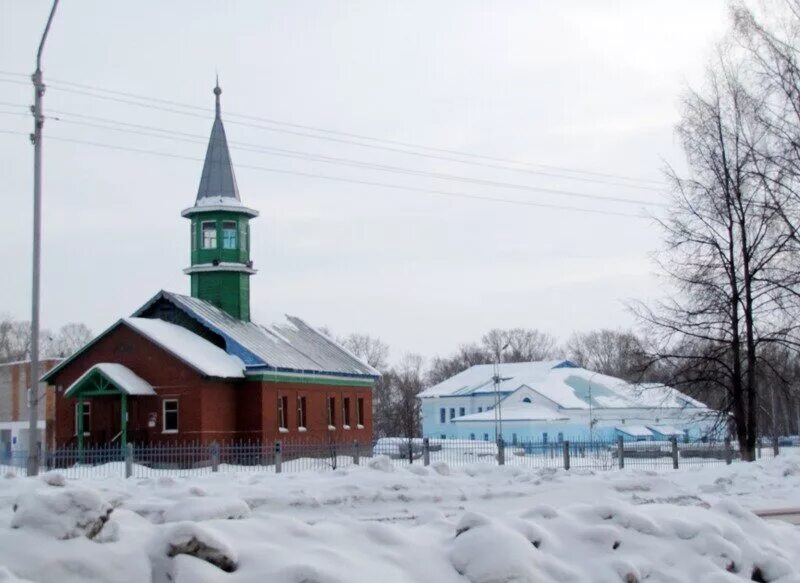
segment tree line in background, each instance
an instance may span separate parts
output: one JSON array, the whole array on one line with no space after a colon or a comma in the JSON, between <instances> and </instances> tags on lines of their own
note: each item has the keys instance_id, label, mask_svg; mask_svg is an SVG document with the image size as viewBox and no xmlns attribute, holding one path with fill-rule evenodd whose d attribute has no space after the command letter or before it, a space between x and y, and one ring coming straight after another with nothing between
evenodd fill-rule
<instances>
[{"instance_id":1,"label":"tree line in background","mask_svg":"<svg viewBox=\"0 0 800 583\"><path fill-rule=\"evenodd\" d=\"M55 332L44 329L40 331L40 354L42 358L63 358L71 355L89 341L92 337L92 332L87 326L81 323L68 323ZM30 322L17 320L5 315L0 315L0 364L31 359L31 327Z\"/></svg>"}]
</instances>

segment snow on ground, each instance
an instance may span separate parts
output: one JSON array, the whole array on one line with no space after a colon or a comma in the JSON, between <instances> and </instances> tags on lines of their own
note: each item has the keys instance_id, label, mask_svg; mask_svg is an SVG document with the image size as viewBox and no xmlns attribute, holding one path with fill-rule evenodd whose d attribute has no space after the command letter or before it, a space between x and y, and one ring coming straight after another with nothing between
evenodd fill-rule
<instances>
[{"instance_id":1,"label":"snow on ground","mask_svg":"<svg viewBox=\"0 0 800 583\"><path fill-rule=\"evenodd\" d=\"M209 582L339 583L352 582L410 583L689 582L761 581L800 582L800 530L788 524L761 520L750 510L800 505L800 454L792 452L766 462L654 472L631 469L609 472L483 465L452 467L440 462L430 466L397 467L386 458L374 458L364 465L325 472L216 474L188 477L66 479L52 473L40 478L0 477L0 581Z\"/></svg>"}]
</instances>

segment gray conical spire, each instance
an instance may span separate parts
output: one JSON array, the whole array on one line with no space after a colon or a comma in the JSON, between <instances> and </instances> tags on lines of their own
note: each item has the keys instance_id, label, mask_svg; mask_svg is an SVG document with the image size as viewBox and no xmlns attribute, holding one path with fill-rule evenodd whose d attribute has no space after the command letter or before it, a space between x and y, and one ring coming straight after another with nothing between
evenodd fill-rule
<instances>
[{"instance_id":1,"label":"gray conical spire","mask_svg":"<svg viewBox=\"0 0 800 583\"><path fill-rule=\"evenodd\" d=\"M222 91L217 79L217 83L213 91L216 98L216 113L206 154L197 197L197 203L206 198L232 198L240 202L239 195L224 128L221 117L220 95Z\"/></svg>"}]
</instances>

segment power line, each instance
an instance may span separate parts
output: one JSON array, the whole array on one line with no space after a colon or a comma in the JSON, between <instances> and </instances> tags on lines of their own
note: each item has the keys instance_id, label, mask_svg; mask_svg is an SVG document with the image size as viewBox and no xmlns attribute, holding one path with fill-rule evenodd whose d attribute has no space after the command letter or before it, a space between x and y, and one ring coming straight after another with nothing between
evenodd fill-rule
<instances>
[{"instance_id":1,"label":"power line","mask_svg":"<svg viewBox=\"0 0 800 583\"><path fill-rule=\"evenodd\" d=\"M648 216L580 207L576 207L514 199L492 197L481 195L406 186L380 182L368 181L336 176L243 164L238 164L236 168L241 168L267 172L369 186L423 193L455 198L514 205L570 211L602 215L641 219L648 219ZM138 148L49 135L47 139L61 142L93 146L107 149L124 151L190 161L203 162L203 158L198 158L170 153ZM28 135L23 132L0 129L0 133L15 135Z\"/></svg>"},{"instance_id":2,"label":"power line","mask_svg":"<svg viewBox=\"0 0 800 583\"><path fill-rule=\"evenodd\" d=\"M653 206L666 206L665 204L653 201L603 195L598 195L512 183L474 178L442 173L422 171L409 168L371 163L362 161L312 154L306 152L269 147L249 143L229 142L233 149L306 160L386 172L396 173L480 185L527 191L592 200L599 200L617 203ZM70 120L52 116L51 119L61 122L133 134L194 143L207 141L205 136L119 121L111 119L53 110L55 114L100 121L102 124ZM126 126L126 128L114 127L118 125Z\"/></svg>"},{"instance_id":3,"label":"power line","mask_svg":"<svg viewBox=\"0 0 800 583\"><path fill-rule=\"evenodd\" d=\"M547 176L556 178L599 183L638 189L657 190L653 185L664 185L659 181L564 167L529 163L454 150L407 143L306 125L286 122L257 116L227 112L226 117L229 123L235 123L264 130L285 133L315 139L346 143L357 146L460 163ZM63 81L56 81L52 88L62 91L176 114L200 117L199 113L193 113L126 99L130 98L204 112L211 111L207 108L184 103ZM229 119L237 117L277 125L369 141L450 154L477 159L488 160L532 168L543 168L556 171L626 181L621 183L578 176L563 175L553 172L538 171L510 166L477 162L445 156L421 153L405 149L356 142L351 139L334 138L301 132L239 122ZM101 92L124 97L111 97L107 95L98 95L93 92ZM20 74L0 71L0 74L23 76ZM636 185L636 182L652 186Z\"/></svg>"},{"instance_id":4,"label":"power line","mask_svg":"<svg viewBox=\"0 0 800 583\"><path fill-rule=\"evenodd\" d=\"M607 178L613 178L636 182L644 182L658 184L663 184L661 181L631 177L620 175L590 171L550 165L536 164L456 150L428 146L353 133L307 125L287 122L253 115L227 112L225 116L232 116L296 128L384 143L411 148L451 154L467 157L519 165L592 175ZM55 82L64 85L148 101L156 102L205 111L210 111L208 108L126 92L112 90L70 82L55 80Z\"/></svg>"}]
</instances>

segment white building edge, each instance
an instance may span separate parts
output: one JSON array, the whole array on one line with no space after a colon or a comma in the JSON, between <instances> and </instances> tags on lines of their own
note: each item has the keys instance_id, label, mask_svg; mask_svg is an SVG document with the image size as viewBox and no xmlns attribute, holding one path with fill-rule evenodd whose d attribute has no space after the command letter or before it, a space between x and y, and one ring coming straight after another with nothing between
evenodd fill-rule
<instances>
[{"instance_id":1,"label":"white building edge","mask_svg":"<svg viewBox=\"0 0 800 583\"><path fill-rule=\"evenodd\" d=\"M675 436L682 440L703 440L713 437L718 416L715 410L669 386L652 383L635 384L579 367L567 360L535 362L476 365L420 393L423 436L436 439L495 440L499 429L498 417L502 422L502 435L506 442L611 441L622 435L624 440L645 441L662 441ZM500 380L496 389L494 379L496 369Z\"/></svg>"}]
</instances>

